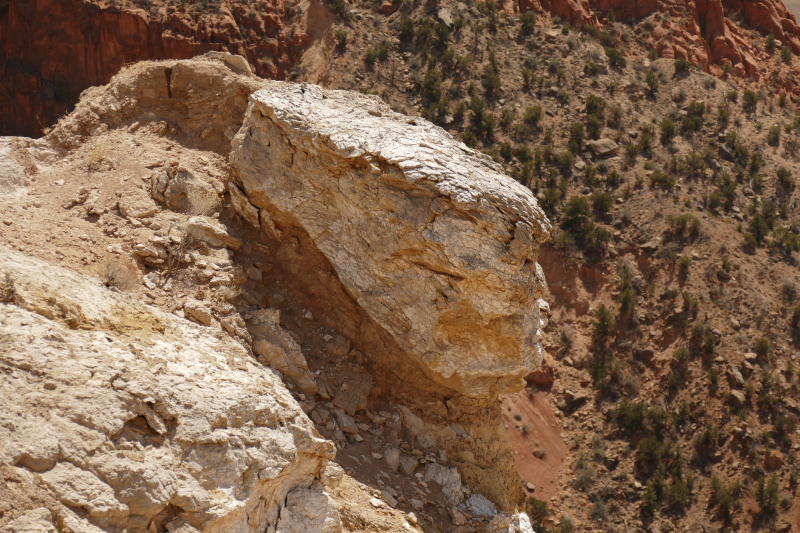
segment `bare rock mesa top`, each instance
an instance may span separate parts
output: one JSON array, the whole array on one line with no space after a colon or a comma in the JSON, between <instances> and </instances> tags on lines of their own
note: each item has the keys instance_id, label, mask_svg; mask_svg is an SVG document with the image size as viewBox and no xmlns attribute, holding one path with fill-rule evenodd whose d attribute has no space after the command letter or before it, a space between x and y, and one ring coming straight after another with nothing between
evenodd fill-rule
<instances>
[{"instance_id":1,"label":"bare rock mesa top","mask_svg":"<svg viewBox=\"0 0 800 533\"><path fill-rule=\"evenodd\" d=\"M396 113L378 98L353 92L324 90L314 85L268 82L266 87L253 93L242 127L232 141L231 161L236 181L251 204L276 217L286 217L304 228L335 268L344 286L369 315L392 335L411 360L435 383L472 397L491 396L523 387L523 377L540 366L542 355L539 337L547 305L541 298L545 277L537 262L539 247L547 238L552 227L529 189L507 177L499 166L451 137L448 133L424 120ZM254 209L244 218L258 224Z\"/></svg>"}]
</instances>

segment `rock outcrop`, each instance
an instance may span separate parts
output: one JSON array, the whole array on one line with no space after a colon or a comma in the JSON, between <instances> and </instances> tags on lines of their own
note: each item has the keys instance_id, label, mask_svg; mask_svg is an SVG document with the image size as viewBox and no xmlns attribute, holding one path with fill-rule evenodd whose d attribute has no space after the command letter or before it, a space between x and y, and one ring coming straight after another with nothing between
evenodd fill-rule
<instances>
[{"instance_id":1,"label":"rock outcrop","mask_svg":"<svg viewBox=\"0 0 800 533\"><path fill-rule=\"evenodd\" d=\"M536 261L540 244L547 238L550 225L529 189L503 175L499 167L432 124L394 112L378 98L342 91L327 91L312 85L274 83L254 93L241 129L232 142L231 160L237 181L251 204L277 217L289 217L304 229L334 267L342 283L363 309L389 332L419 368L434 382L469 396L489 396L523 387L523 377L538 367L542 357L539 335L543 274Z\"/></svg>"},{"instance_id":2,"label":"rock outcrop","mask_svg":"<svg viewBox=\"0 0 800 533\"><path fill-rule=\"evenodd\" d=\"M317 1L303 2L291 7L280 0L250 6L247 2L211 1L189 5L167 2L100 2L92 0L70 0L66 2L47 0L7 0L0 3L0 135L38 136L60 116L70 111L83 89L107 83L123 66L142 60L190 58L208 51L230 52L247 58L261 77L282 78L299 61L303 52L327 26L330 15Z\"/></svg>"},{"instance_id":3,"label":"rock outcrop","mask_svg":"<svg viewBox=\"0 0 800 533\"><path fill-rule=\"evenodd\" d=\"M46 463L33 465L11 453L0 461L9 479L29 480L33 496L17 507L28 513L3 516L20 524L58 521L63 513L113 527L215 531L273 484L250 477L266 459L257 453L261 435L293 441L294 421L312 432L289 467L299 471L263 499L271 525L290 530L335 531L339 524L316 480L338 505L343 529L414 530L412 498L423 506L463 506L468 495L491 500L495 513L515 514L524 498L498 410L496 393L520 387L540 355L537 330L545 323L539 294L544 280L535 257L549 226L529 191L501 174L497 167L425 121L395 114L374 98L257 78L236 67L229 56L213 53L192 60L137 63L115 77L109 85L86 90L76 109L42 140L6 140L0 163L14 171L0 181L28 209L0 228L4 238L19 226L51 228L55 221L38 217L53 210L62 239L29 250L40 258L104 278L106 283L132 292L130 297L108 292L96 282L77 296L60 286L67 277L60 268L47 289L9 291L7 308L45 313L75 354L98 349L98 376L112 375L91 391L96 411L116 416L129 444L128 426L150 438L135 448L146 464L159 457L156 479L196 480L195 463L176 459L178 429L208 420L215 439L235 425L246 459L226 440L213 441L232 450L216 466L225 472L255 463L221 497L227 504L195 517L198 504L177 499L170 484L141 512L117 481L85 460L42 454ZM246 414L280 392L265 365L282 379L316 427L290 401L284 426L266 432ZM279 209L292 199L269 196L247 185L268 186L272 177L288 180L309 193L307 207ZM320 435L365 454L369 469L354 455L342 454L343 473L309 448ZM274 124L267 123L267 107L249 95L271 96L291 107L303 102L304 94L321 115L287 116L288 107L274 106ZM407 485L417 472L440 484L423 503L412 492L373 491L375 487ZM122 451L118 433L102 434L97 458ZM322 219L307 209L325 198L312 194L323 187L332 200ZM54 390L73 398L88 381L57 382ZM185 394L224 403L225 418L204 404L191 406ZM109 299L128 321L119 326L100 303ZM215 378L195 386L178 381L203 371ZM139 316L157 316L162 329L144 330ZM296 494L278 509L271 504L272 494ZM94 346L97 331L112 341L106 352ZM246 375L229 362L228 353L241 354ZM82 496L65 479L78 479L91 490ZM258 158L263 167L238 165L243 156ZM300 151L291 154L279 141L291 137ZM261 146L264 131L276 137L271 147ZM365 146L376 155L353 152L348 145ZM29 270L53 271L42 263L31 263ZM24 327L18 341L12 332L9 342L27 343ZM162 378L177 391L167 399ZM170 360L158 368L158 349ZM157 306L170 314L156 312L137 301ZM242 142L252 129L253 145ZM62 497L44 478L61 487ZM395 159L396 150L413 156ZM41 292L42 298L17 297ZM59 401L65 409L78 402Z\"/></svg>"},{"instance_id":4,"label":"rock outcrop","mask_svg":"<svg viewBox=\"0 0 800 533\"><path fill-rule=\"evenodd\" d=\"M221 331L199 327L107 289L95 280L0 247L0 386L4 397L0 420L0 457L4 481L30 485L27 497L12 498L2 517L3 531L55 531L52 524L66 524L75 531L170 531L183 524L181 531L272 531L276 523L296 524L298 512L319 516L320 531L341 531L336 508L323 493L320 485L328 460L334 458L333 444L321 438L301 409L277 377Z\"/></svg>"}]
</instances>

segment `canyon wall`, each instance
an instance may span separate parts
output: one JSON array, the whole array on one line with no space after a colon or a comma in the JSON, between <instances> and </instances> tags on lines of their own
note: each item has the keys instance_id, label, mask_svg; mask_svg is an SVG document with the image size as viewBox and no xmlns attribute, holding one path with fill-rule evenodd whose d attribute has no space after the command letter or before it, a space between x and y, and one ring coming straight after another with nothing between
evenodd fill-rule
<instances>
[{"instance_id":1,"label":"canyon wall","mask_svg":"<svg viewBox=\"0 0 800 533\"><path fill-rule=\"evenodd\" d=\"M759 60L750 36L743 32L742 26L764 34L773 33L781 44L787 46L796 54L800 54L800 34L795 17L780 0L741 1L737 0L668 0L664 2L649 0L519 0L519 11L531 10L558 16L576 26L581 27L587 24L599 24L597 13L605 14L612 10L616 21L638 21L652 17L644 26L643 39L645 45L656 49L662 58L686 58L709 72L719 75L724 62L728 61L738 76L759 78Z\"/></svg>"},{"instance_id":2,"label":"canyon wall","mask_svg":"<svg viewBox=\"0 0 800 533\"><path fill-rule=\"evenodd\" d=\"M259 76L282 79L299 60L305 48L323 33L330 14L315 0L307 1L288 8L282 0L261 3L257 12L247 5L230 2L181 5L157 2L98 2L90 0L4 0L0 5L0 135L38 136L61 116L70 111L84 89L106 83L126 65L142 60L190 58L211 50L230 52L247 58Z\"/></svg>"}]
</instances>

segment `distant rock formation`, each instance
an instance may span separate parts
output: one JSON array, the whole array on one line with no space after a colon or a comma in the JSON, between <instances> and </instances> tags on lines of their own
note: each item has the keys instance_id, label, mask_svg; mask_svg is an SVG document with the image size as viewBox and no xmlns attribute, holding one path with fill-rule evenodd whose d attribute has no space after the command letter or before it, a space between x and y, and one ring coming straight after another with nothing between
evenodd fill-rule
<instances>
[{"instance_id":1,"label":"distant rock formation","mask_svg":"<svg viewBox=\"0 0 800 533\"><path fill-rule=\"evenodd\" d=\"M182 7L178 4L147 8L145 3L115 2L103 3L92 0L71 0L64 2L48 0L8 0L0 3L0 135L38 136L60 116L68 113L84 89L106 83L123 67L141 60L187 59L211 50L231 52L248 58L258 76L282 79L299 60L315 32L319 33L330 15L318 2L311 2L306 13L286 6L283 0L267 2L256 12L246 4L207 2ZM313 29L307 29L312 19Z\"/></svg>"},{"instance_id":2,"label":"distant rock formation","mask_svg":"<svg viewBox=\"0 0 800 533\"><path fill-rule=\"evenodd\" d=\"M649 29L653 47L665 58L684 58L702 66L704 70L717 74L721 73L722 62L729 61L738 76L758 76L759 67L752 44L736 22L766 34L773 33L778 41L791 49L796 54L800 54L800 33L795 17L785 6L781 0L759 0L743 2L735 0L669 0L665 2L650 0L519 0L519 11L547 12L562 18L577 27L598 23L596 11L608 12L611 8L616 19L622 22L631 19L639 21L658 13L653 21L645 26Z\"/></svg>"}]
</instances>

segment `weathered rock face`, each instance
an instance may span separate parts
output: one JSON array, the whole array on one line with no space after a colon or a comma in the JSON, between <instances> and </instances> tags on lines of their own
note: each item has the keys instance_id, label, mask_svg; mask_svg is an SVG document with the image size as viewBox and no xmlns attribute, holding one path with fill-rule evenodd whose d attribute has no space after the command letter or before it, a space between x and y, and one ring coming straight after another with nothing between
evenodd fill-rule
<instances>
[{"instance_id":1,"label":"weathered rock face","mask_svg":"<svg viewBox=\"0 0 800 533\"><path fill-rule=\"evenodd\" d=\"M595 11L607 12L611 8L617 20L623 21L631 19L640 21L654 14L659 14L655 20L648 23L651 44L663 58L685 58L716 74L721 74L719 68L725 61L729 61L738 76L758 76L759 66L751 40L734 21L738 19L746 26L766 34L773 32L779 41L793 50L795 54L800 54L800 34L795 17L785 6L781 0L762 0L743 2L736 0L668 0L661 2L650 0L519 0L519 10L545 12L561 17L574 25L599 24Z\"/></svg>"},{"instance_id":2,"label":"weathered rock face","mask_svg":"<svg viewBox=\"0 0 800 533\"><path fill-rule=\"evenodd\" d=\"M288 216L304 229L335 268L342 283L361 306L394 337L410 358L436 383L470 396L487 396L522 387L522 378L540 365L542 351L538 342L543 274L536 261L540 244L547 238L550 225L529 189L504 176L490 160L454 140L449 134L427 122L396 113L378 99L343 91L325 91L316 86L275 83L254 93L243 126L232 142L231 162L239 184L251 204L278 217Z\"/></svg>"},{"instance_id":3,"label":"weathered rock face","mask_svg":"<svg viewBox=\"0 0 800 533\"><path fill-rule=\"evenodd\" d=\"M42 130L71 109L82 91L88 87L107 83L123 66L141 60L190 58L211 50L230 52L248 58L259 76L282 78L299 60L304 50L327 24L327 11L314 1L302 4L302 9L285 7L283 0L258 3L257 11L251 6L230 1L211 2L201 11L165 2L98 2L91 0L6 0L0 3L0 135L39 136Z\"/></svg>"},{"instance_id":4,"label":"weathered rock face","mask_svg":"<svg viewBox=\"0 0 800 533\"><path fill-rule=\"evenodd\" d=\"M189 532L265 531L269 525L302 523L303 511L331 532L341 530L338 513L320 487L328 459L333 459L334 445L322 438L277 377L260 365L237 343L219 330L213 332L141 304L133 299L106 289L96 280L2 248L0 252L0 384L3 391L3 408L0 412L0 462L4 479L29 488L3 494L10 506L0 520L3 531L101 531L136 532L174 530ZM289 494L289 509L280 510Z\"/></svg>"}]
</instances>

